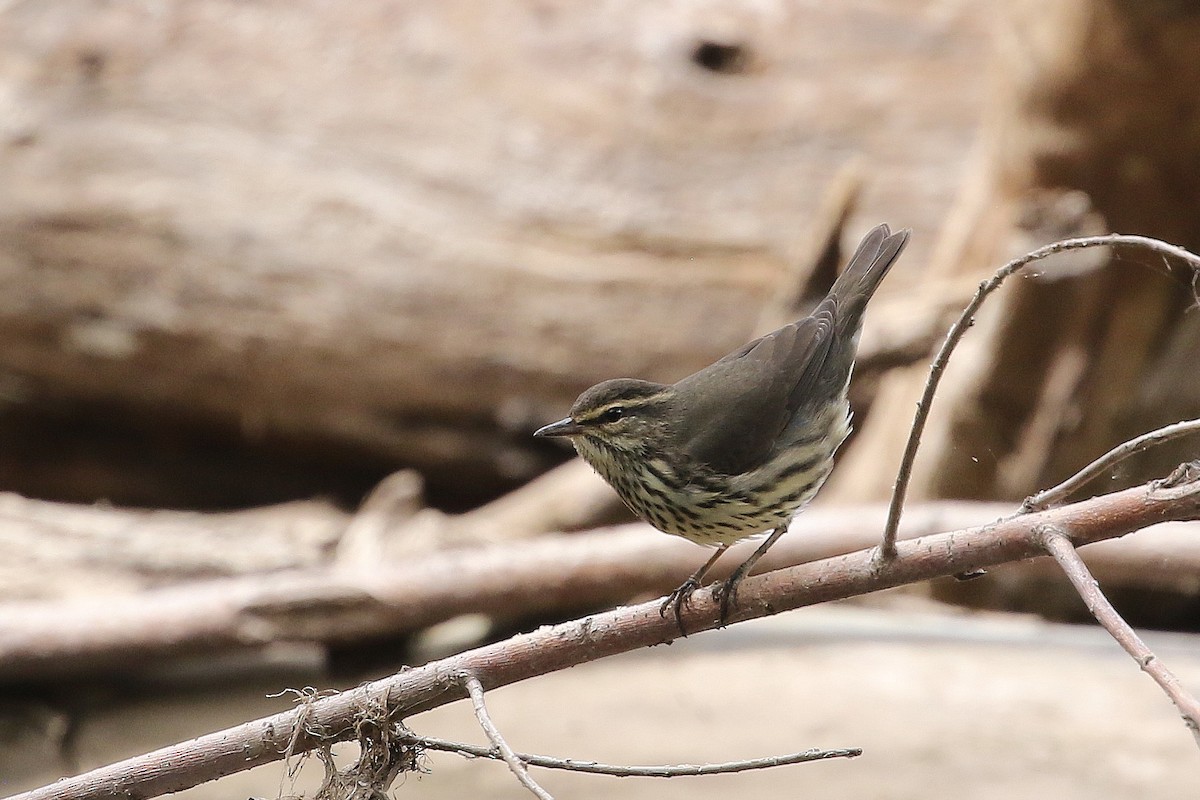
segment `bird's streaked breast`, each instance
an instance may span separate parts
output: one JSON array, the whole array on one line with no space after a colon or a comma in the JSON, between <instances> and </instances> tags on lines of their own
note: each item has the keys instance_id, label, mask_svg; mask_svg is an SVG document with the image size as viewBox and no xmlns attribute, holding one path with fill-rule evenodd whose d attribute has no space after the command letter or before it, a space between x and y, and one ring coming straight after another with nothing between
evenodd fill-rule
<instances>
[{"instance_id":1,"label":"bird's streaked breast","mask_svg":"<svg viewBox=\"0 0 1200 800\"><path fill-rule=\"evenodd\" d=\"M626 452L581 436L575 443L577 451L593 466L637 515L660 530L705 545L727 544L786 525L794 514L814 497L832 470L834 452L849 433L848 405L830 406L825 414L794 431L795 444L780 449L762 466L741 475L724 476L690 465L680 471L658 454L650 452Z\"/></svg>"}]
</instances>

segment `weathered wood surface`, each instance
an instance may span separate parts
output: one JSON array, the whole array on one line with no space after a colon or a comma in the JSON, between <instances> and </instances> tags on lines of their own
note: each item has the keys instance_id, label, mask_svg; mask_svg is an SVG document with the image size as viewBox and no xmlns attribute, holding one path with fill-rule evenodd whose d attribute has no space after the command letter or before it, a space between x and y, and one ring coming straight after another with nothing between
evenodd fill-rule
<instances>
[{"instance_id":1,"label":"weathered wood surface","mask_svg":"<svg viewBox=\"0 0 1200 800\"><path fill-rule=\"evenodd\" d=\"M867 190L851 238L879 219L920 229L887 294L916 284L935 228L954 191L980 99L964 76L978 73L990 11L977 3L873 0L854 4L453 2L301 3L173 2L146 4L70 0L62 3L8 3L0 12L0 393L9 410L7 486L33 493L154 500L103 471L128 468L146 486L169 475L178 495L159 495L184 504L195 478L115 463L113 453L149 427L150 450L191 427L190 458L211 438L282 448L300 445L421 467L437 485L461 478L515 484L549 463L525 437L594 380L624 374L663 379L681 376L744 340L797 248L829 182L850 159L864 158ZM60 461L39 462L45 433L79 418L121 432L64 474Z\"/></svg>"},{"instance_id":2,"label":"weathered wood surface","mask_svg":"<svg viewBox=\"0 0 1200 800\"><path fill-rule=\"evenodd\" d=\"M926 276L931 283L958 280L968 293L1009 259L1062 238L1110 232L1147 234L1196 251L1200 248L1200 220L1195 213L1200 185L1200 68L1191 56L1200 46L1200 13L1176 4L1059 0L1008 4L998 18L996 58L980 140ZM1085 251L1039 263L1035 276L1018 276L985 307L951 363L927 428L911 491L917 497L1019 498L1059 481L1117 443L1178 420L1200 416L1200 315L1196 315L1196 278L1185 269L1148 254L1123 249L1119 252ZM865 422L857 448L887 455L836 486L844 500L883 497L891 487L900 450L895 415L874 415ZM1195 440L1182 440L1132 458L1098 492L1161 475L1198 452ZM927 371L916 369L890 376L874 407L912 409Z\"/></svg>"}]
</instances>

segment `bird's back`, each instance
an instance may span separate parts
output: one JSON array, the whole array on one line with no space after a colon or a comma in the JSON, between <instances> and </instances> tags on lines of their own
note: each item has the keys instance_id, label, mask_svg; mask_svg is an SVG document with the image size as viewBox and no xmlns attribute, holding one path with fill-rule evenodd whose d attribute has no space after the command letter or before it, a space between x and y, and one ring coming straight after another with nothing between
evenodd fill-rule
<instances>
[{"instance_id":1,"label":"bird's back","mask_svg":"<svg viewBox=\"0 0 1200 800\"><path fill-rule=\"evenodd\" d=\"M828 406L844 404L847 384L851 373L863 312L870 298L907 243L908 230L891 235L887 225L879 225L866 236L827 295L809 316L769 333L676 384L683 410L678 443L691 459L725 476L744 473L763 465L774 455L808 440L807 423L830 423L838 445L850 430L820 411Z\"/></svg>"}]
</instances>

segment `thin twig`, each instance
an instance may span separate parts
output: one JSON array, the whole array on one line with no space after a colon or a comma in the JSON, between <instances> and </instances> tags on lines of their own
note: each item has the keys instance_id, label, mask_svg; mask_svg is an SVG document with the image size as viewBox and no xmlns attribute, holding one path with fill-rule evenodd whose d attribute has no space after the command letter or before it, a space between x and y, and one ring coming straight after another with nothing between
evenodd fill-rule
<instances>
[{"instance_id":1,"label":"thin twig","mask_svg":"<svg viewBox=\"0 0 1200 800\"><path fill-rule=\"evenodd\" d=\"M553 796L544 789L529 775L525 763L509 746L491 719L486 708L482 684L476 677L466 673L463 677L463 684L469 694L476 717L479 723L489 740L521 784L540 800L554 800Z\"/></svg>"},{"instance_id":2,"label":"thin twig","mask_svg":"<svg viewBox=\"0 0 1200 800\"><path fill-rule=\"evenodd\" d=\"M1118 613L1104 595L1072 543L1058 527L1046 526L1043 532L1044 547L1064 571L1094 617L1160 687L1180 712L1186 725L1200 747L1200 703L1182 684L1178 679L1150 650L1134 630Z\"/></svg>"},{"instance_id":3,"label":"thin twig","mask_svg":"<svg viewBox=\"0 0 1200 800\"><path fill-rule=\"evenodd\" d=\"M889 516L877 555L877 561L888 561L896 557L896 539L902 508L911 478L913 463L928 417L933 397L952 352L967 330L974 323L974 317L986 297L994 291L1012 274L1030 264L1056 254L1089 247L1123 245L1144 248L1181 259L1192 267L1195 275L1200 275L1200 257L1180 247L1149 237L1134 235L1110 234L1102 236L1071 238L1045 246L1007 263L989 279L980 283L974 296L949 330L941 347L930 367L930 374L916 412L897 475L889 508Z\"/></svg>"},{"instance_id":4,"label":"thin twig","mask_svg":"<svg viewBox=\"0 0 1200 800\"><path fill-rule=\"evenodd\" d=\"M1026 513L1043 510L1060 503L1087 483L1128 457L1150 447L1191 433L1200 432L1200 419L1174 423L1152 431L1120 444L1092 462L1074 475L1056 486L1042 491L1024 500L1021 507L1021 513Z\"/></svg>"},{"instance_id":5,"label":"thin twig","mask_svg":"<svg viewBox=\"0 0 1200 800\"><path fill-rule=\"evenodd\" d=\"M836 758L853 758L862 754L861 747L829 750L813 749L777 756L701 765L690 764L635 766L605 764L600 762L563 759L534 754L516 753L518 759L529 766L622 777L667 778L734 773ZM429 749L462 754L472 757L500 759L501 755L493 748L418 735L410 731L400 734L403 741Z\"/></svg>"}]
</instances>

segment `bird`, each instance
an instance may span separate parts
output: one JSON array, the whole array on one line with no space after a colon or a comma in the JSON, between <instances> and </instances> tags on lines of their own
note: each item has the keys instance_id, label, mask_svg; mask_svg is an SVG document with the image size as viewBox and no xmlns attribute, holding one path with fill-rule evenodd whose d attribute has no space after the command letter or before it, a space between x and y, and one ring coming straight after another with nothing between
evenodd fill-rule
<instances>
[{"instance_id":1,"label":"bird","mask_svg":"<svg viewBox=\"0 0 1200 800\"><path fill-rule=\"evenodd\" d=\"M852 429L848 389L867 303L908 242L910 229L892 233L885 223L874 227L862 240L828 293L810 314L750 342L673 385L631 378L608 379L585 390L572 405L567 417L535 430L535 437L565 437L636 515L657 529L716 549L710 558L660 604L662 617L673 607L681 632L683 608L716 562L733 543L767 533L759 547L723 582L713 587L722 625L728 620L739 583L786 530L791 518L814 498L833 468L835 454Z\"/></svg>"}]
</instances>

